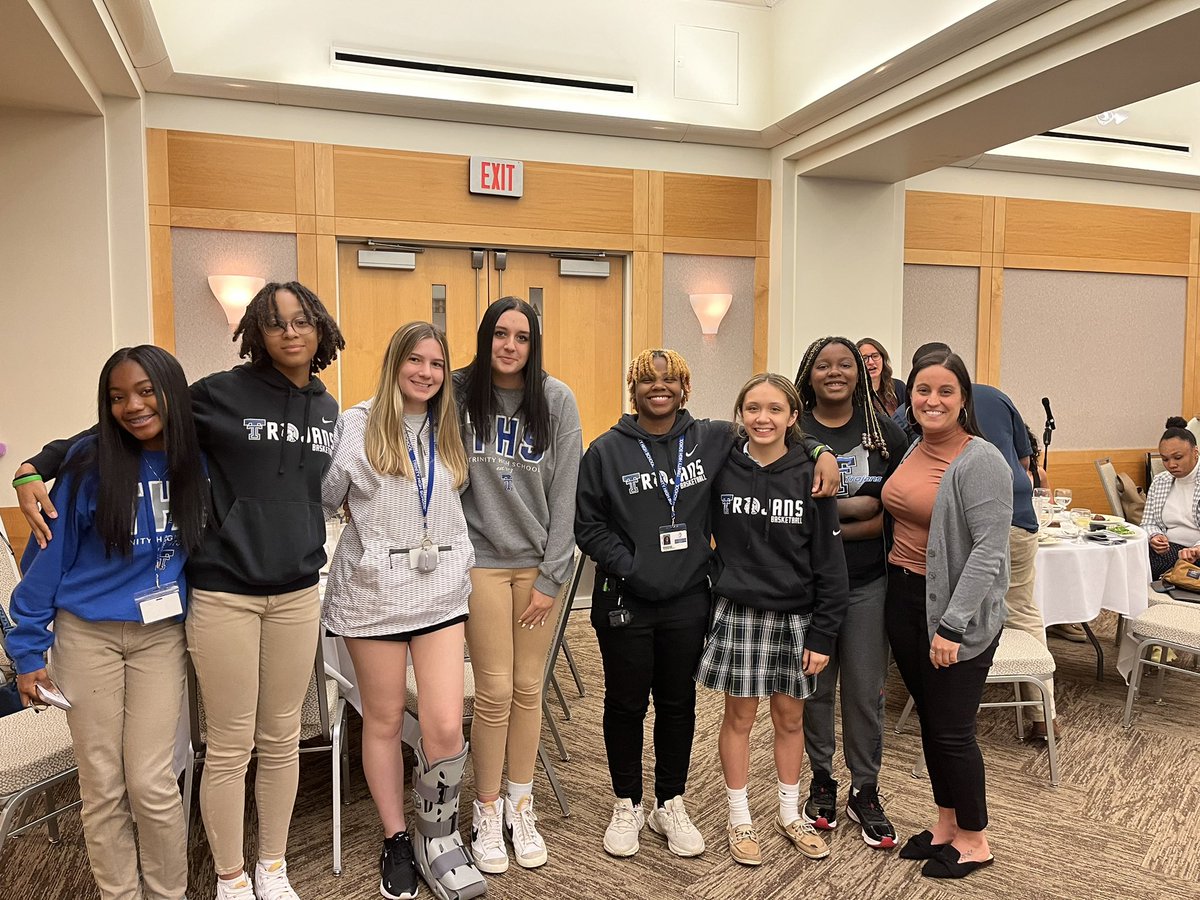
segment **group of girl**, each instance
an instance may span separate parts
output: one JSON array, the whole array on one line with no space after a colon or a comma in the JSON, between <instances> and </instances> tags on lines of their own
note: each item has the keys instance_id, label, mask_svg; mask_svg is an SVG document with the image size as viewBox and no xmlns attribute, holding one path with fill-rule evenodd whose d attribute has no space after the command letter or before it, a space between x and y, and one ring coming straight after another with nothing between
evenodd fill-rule
<instances>
[{"instance_id":1,"label":"group of girl","mask_svg":"<svg viewBox=\"0 0 1200 900\"><path fill-rule=\"evenodd\" d=\"M770 698L778 782L776 829L811 859L829 855L815 829L836 827L836 782L832 781L834 683L840 673L851 792L846 809L872 847L896 845L877 790L887 635L920 711L936 724L922 729L939 811L937 826L906 844L932 875L958 876L988 861L981 767L968 700L996 645L995 591L1005 572L990 553L991 506L1004 504L970 413L970 382L956 357L918 362L906 385L914 426L926 439L900 463L904 442L882 412L865 356L845 338L822 339L809 348L795 381L759 374L739 392L733 423L693 419L684 407L691 389L688 364L669 349L643 352L626 376L632 410L583 454L578 410L570 388L543 372L537 313L516 297L493 302L480 323L475 361L452 376L445 336L428 323L409 323L391 337L374 397L340 415L317 375L345 344L317 296L297 283L269 284L253 299L235 333L248 364L198 381L187 397L183 373L169 353L146 346L117 351L100 374L97 433L54 444L19 469L13 485L35 532L12 607L18 624L6 642L30 705L57 689L69 699L89 857L104 898L184 897L187 875L182 813L171 762L188 653L194 662L209 729L200 804L222 900L295 899L284 858L297 781L300 706L311 675L319 627L346 640L362 697L364 771L383 826L379 891L391 899L416 896L418 870L439 898L471 898L487 890L483 875L517 865L537 868L549 858L531 805L544 665L576 541L598 566L591 614L605 667L604 740L616 801L603 846L615 856L636 854L644 821L680 856L706 848L684 805L698 682L726 694L719 746L729 805L728 846L739 863L762 862L747 795L750 733L759 699ZM461 842L456 814L468 749L462 735L464 637L477 683L471 753L476 777L469 846ZM408 662L417 681L420 732L413 778L414 830L406 828L401 742ZM257 751L258 860L251 880L242 863L245 775ZM642 723L654 696L655 805L642 810ZM333 558L323 604L318 597L325 518L342 510L350 519ZM965 695L940 731L933 697L949 683ZM806 740L815 778L802 810L798 784ZM884 580L884 510L894 517L896 540ZM936 560L924 551L946 528L959 540ZM990 495L963 509L963 482ZM54 685L44 660L52 642ZM42 481L61 473L51 497Z\"/></svg>"},{"instance_id":2,"label":"group of girl","mask_svg":"<svg viewBox=\"0 0 1200 900\"><path fill-rule=\"evenodd\" d=\"M100 373L97 432L50 445L19 469L13 483L34 534L11 605L16 625L5 641L29 706L63 695L79 767L85 838L94 875L104 899L184 898L187 885L185 825L172 761L190 654L209 726L200 802L221 900L295 900L284 856L297 786L300 708L313 671L320 626L346 639L363 700L363 768L384 829L379 891L391 899L417 896L417 869L438 897L464 899L485 893L482 871L501 872L509 865L505 834L521 867L541 866L548 854L535 824L531 790L540 729L542 675L561 589L572 567L575 481L582 450L579 414L571 390L543 372L536 311L516 297L493 302L480 325L476 360L451 376L445 335L427 323L406 324L391 338L374 398L341 415L317 375L345 345L337 325L316 295L295 282L267 284L248 306L235 334L249 363L187 386L180 366L167 352L146 345L116 352ZM462 738L464 634L470 646L477 693L473 756L476 788L470 848L459 837L457 809L467 750ZM417 683L420 732L413 778L414 830L406 828L401 735L409 653ZM246 773L255 752L258 861L251 877L242 863ZM318 593L327 515L345 510L350 521L333 559L323 604ZM58 474L52 495L44 483Z\"/></svg>"}]
</instances>

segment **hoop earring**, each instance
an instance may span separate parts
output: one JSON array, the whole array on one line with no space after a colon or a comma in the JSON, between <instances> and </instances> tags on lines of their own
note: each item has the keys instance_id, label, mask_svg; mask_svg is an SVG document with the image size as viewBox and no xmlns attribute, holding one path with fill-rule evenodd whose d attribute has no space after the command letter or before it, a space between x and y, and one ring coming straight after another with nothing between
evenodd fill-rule
<instances>
[{"instance_id":1,"label":"hoop earring","mask_svg":"<svg viewBox=\"0 0 1200 900\"><path fill-rule=\"evenodd\" d=\"M966 429L967 425L967 414L965 406L960 410L958 417L958 421L961 427Z\"/></svg>"}]
</instances>

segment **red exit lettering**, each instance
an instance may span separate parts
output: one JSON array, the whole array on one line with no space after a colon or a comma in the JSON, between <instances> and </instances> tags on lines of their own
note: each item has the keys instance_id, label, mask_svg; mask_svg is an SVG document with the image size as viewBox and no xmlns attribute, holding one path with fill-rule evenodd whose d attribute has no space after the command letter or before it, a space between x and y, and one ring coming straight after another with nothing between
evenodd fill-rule
<instances>
[{"instance_id":1,"label":"red exit lettering","mask_svg":"<svg viewBox=\"0 0 1200 900\"><path fill-rule=\"evenodd\" d=\"M512 174L516 165L512 163L505 163L481 161L481 188L489 190L511 190L513 186L513 178Z\"/></svg>"}]
</instances>

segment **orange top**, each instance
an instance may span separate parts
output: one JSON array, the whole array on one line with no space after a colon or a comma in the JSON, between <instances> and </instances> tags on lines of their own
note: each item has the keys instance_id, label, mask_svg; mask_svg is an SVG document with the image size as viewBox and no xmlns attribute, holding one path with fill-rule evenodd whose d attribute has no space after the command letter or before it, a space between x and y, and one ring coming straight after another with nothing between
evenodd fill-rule
<instances>
[{"instance_id":1,"label":"orange top","mask_svg":"<svg viewBox=\"0 0 1200 900\"><path fill-rule=\"evenodd\" d=\"M893 545L888 558L892 564L922 575L926 575L926 552L932 513L937 492L943 475L950 464L963 450L971 436L961 429L933 440L925 436L883 486L882 502L894 519Z\"/></svg>"}]
</instances>

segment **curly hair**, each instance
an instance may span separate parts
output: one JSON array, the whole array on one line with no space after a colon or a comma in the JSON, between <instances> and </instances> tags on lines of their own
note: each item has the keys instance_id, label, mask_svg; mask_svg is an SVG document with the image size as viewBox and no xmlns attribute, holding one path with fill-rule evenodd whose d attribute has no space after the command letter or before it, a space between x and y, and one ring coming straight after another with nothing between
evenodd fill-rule
<instances>
[{"instance_id":1,"label":"curly hair","mask_svg":"<svg viewBox=\"0 0 1200 900\"><path fill-rule=\"evenodd\" d=\"M240 339L239 357L248 358L256 365L270 365L270 357L265 341L264 325L280 316L275 292L286 289L297 298L305 316L315 325L318 337L317 349L310 363L310 374L316 374L330 365L337 357L338 351L345 349L345 341L336 322L316 294L300 283L294 281L285 283L268 282L249 303L232 336L233 341Z\"/></svg>"},{"instance_id":2,"label":"curly hair","mask_svg":"<svg viewBox=\"0 0 1200 900\"><path fill-rule=\"evenodd\" d=\"M893 381L894 374L890 362L890 355L884 346L878 341L870 337L865 337L860 339L854 344L861 354L861 347L865 344L869 344L877 350L881 358L879 391L875 393L875 399L883 408L883 412L888 415L892 414L898 406L899 402Z\"/></svg>"},{"instance_id":3,"label":"curly hair","mask_svg":"<svg viewBox=\"0 0 1200 900\"><path fill-rule=\"evenodd\" d=\"M890 452L880 422L869 375L859 349L848 338L837 336L827 336L813 341L806 350L796 374L795 386L800 396L803 411L812 411L816 405L816 397L811 381L812 371L821 352L831 344L838 344L846 348L854 358L858 381L851 398L852 405L863 409L866 429L862 436L862 446L866 451L877 450L885 460L890 459Z\"/></svg>"},{"instance_id":4,"label":"curly hair","mask_svg":"<svg viewBox=\"0 0 1200 900\"><path fill-rule=\"evenodd\" d=\"M664 359L666 366L666 375L678 377L681 388L681 406L685 405L691 393L691 371L685 359L678 353L670 349L652 348L643 351L631 360L626 375L626 382L632 409L636 413L635 391L636 385L644 378L658 378L658 373L654 366L654 359Z\"/></svg>"}]
</instances>

